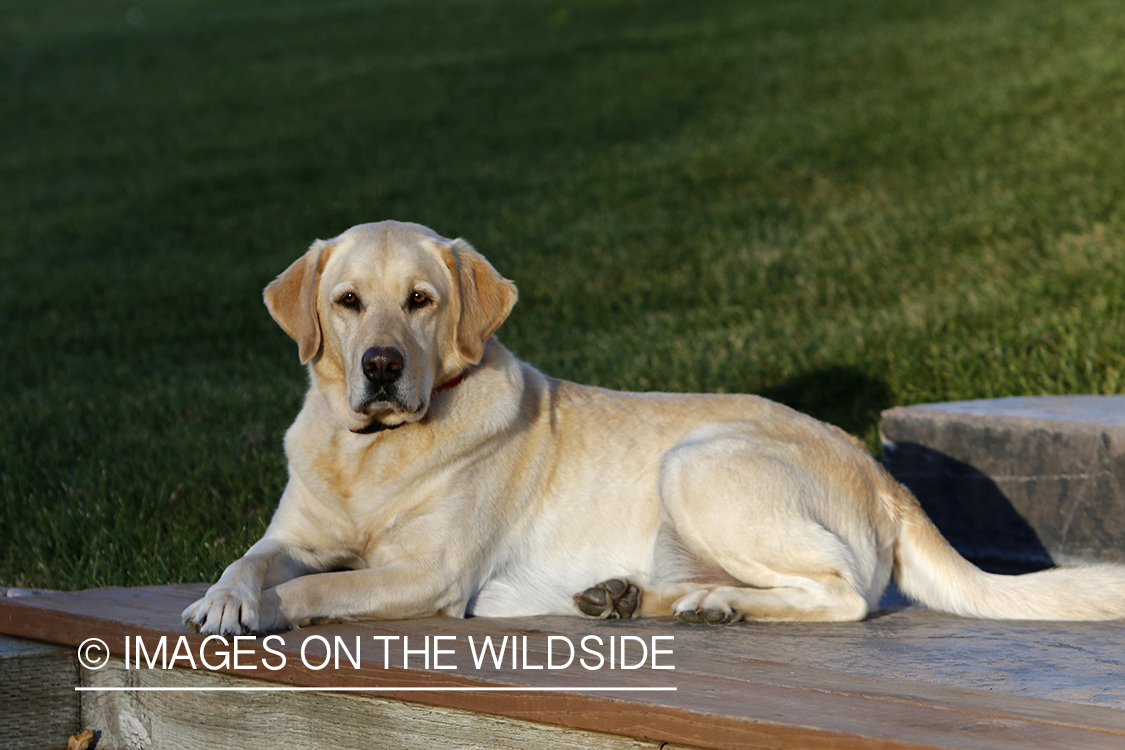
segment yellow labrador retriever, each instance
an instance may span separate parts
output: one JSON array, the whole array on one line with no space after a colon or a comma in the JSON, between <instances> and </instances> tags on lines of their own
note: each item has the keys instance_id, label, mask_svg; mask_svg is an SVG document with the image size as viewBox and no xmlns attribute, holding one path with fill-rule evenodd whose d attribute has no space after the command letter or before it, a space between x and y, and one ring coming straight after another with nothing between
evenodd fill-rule
<instances>
[{"instance_id":1,"label":"yellow labrador retriever","mask_svg":"<svg viewBox=\"0 0 1125 750\"><path fill-rule=\"evenodd\" d=\"M399 619L441 614L458 617L579 614L601 618L674 615L688 622L722 623L740 620L860 620L876 606L892 572L905 593L932 607L977 618L1110 619L1125 616L1125 569L1109 565L1057 569L1021 576L987 575L964 560L948 545L914 500L846 433L775 403L750 395L625 394L552 379L516 359L492 336L516 303L516 288L464 241L445 239L423 226L388 221L354 227L332 240L318 242L265 289L265 301L276 322L295 339L312 381L302 409L285 438L290 480L266 534L181 616L207 634L274 631L323 619Z\"/></svg>"}]
</instances>

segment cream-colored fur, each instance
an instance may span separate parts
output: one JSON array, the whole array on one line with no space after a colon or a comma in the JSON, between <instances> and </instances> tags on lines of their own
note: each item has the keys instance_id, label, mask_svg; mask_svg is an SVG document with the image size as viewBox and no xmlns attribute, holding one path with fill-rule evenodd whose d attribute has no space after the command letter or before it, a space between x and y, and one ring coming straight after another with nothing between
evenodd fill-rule
<instances>
[{"instance_id":1,"label":"cream-colored fur","mask_svg":"<svg viewBox=\"0 0 1125 750\"><path fill-rule=\"evenodd\" d=\"M470 246L410 223L385 222L354 227L334 239L317 243L265 289L266 306L295 341L312 380L303 408L285 438L290 480L265 535L182 617L204 632L272 631L324 619L395 619L434 615L518 616L556 614L621 617L673 614L693 623L753 620L859 620L875 607L893 572L904 592L929 605L964 615L995 618L1106 619L1125 617L1125 572L1109 565L1062 569L1015 577L986 575L962 559L942 538L907 491L892 480L858 443L841 431L768 400L748 395L685 395L621 393L555 380L518 361L492 336L515 304L516 289ZM392 385L373 384L362 363L374 347L402 354Z\"/></svg>"}]
</instances>

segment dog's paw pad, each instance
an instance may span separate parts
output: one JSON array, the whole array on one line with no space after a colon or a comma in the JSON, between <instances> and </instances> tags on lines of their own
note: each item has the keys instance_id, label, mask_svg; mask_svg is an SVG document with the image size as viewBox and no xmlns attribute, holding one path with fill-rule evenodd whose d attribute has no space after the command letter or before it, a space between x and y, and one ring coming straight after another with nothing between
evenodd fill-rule
<instances>
[{"instance_id":1,"label":"dog's paw pad","mask_svg":"<svg viewBox=\"0 0 1125 750\"><path fill-rule=\"evenodd\" d=\"M734 612L724 609L708 608L693 610L687 610L677 613L677 617L684 622L695 624L719 625L729 623L733 621L735 616Z\"/></svg>"},{"instance_id":2,"label":"dog's paw pad","mask_svg":"<svg viewBox=\"0 0 1125 750\"><path fill-rule=\"evenodd\" d=\"M588 589L574 597L575 604L582 613L590 617L604 619L628 619L636 612L640 599L640 588L622 579L610 579Z\"/></svg>"}]
</instances>

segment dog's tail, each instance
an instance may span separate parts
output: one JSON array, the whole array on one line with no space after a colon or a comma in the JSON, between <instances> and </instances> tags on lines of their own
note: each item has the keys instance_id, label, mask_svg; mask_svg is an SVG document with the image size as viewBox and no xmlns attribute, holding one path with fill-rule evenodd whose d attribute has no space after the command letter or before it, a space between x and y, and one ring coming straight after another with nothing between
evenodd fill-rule
<instances>
[{"instance_id":1,"label":"dog's tail","mask_svg":"<svg viewBox=\"0 0 1125 750\"><path fill-rule=\"evenodd\" d=\"M892 481L893 502L900 520L894 555L894 575L900 589L909 597L932 608L967 617L995 619L1050 620L1109 620L1125 618L1125 566L1110 564L1091 564L1054 568L1022 575L998 575L984 572L960 556L945 539L910 492Z\"/></svg>"}]
</instances>

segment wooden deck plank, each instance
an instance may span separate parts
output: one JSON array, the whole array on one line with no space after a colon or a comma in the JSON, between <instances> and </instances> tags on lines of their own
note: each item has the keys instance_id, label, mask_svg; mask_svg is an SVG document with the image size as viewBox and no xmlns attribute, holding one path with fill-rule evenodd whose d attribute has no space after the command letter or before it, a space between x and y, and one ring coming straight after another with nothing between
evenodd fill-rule
<instances>
[{"instance_id":1,"label":"wooden deck plank","mask_svg":"<svg viewBox=\"0 0 1125 750\"><path fill-rule=\"evenodd\" d=\"M61 745L67 737L80 731L80 699L72 689L79 677L73 650L0 636L0 745L9 750L43 750Z\"/></svg>"},{"instance_id":2,"label":"wooden deck plank","mask_svg":"<svg viewBox=\"0 0 1125 750\"><path fill-rule=\"evenodd\" d=\"M694 628L670 621L593 622L574 618L532 618L521 620L457 620L435 618L415 621L323 625L283 634L287 666L279 671L226 669L227 673L291 685L362 688L566 687L567 692L388 692L383 695L408 701L645 740L703 747L940 747L961 748L1048 747L1093 748L1125 746L1125 711L830 670L752 658L753 651L737 647L739 628L718 629ZM205 590L205 586L187 585L133 589L105 589L0 601L0 632L73 646L92 636L103 638L120 657L125 638L184 637L196 649L204 638L184 631L178 613ZM674 670L586 670L574 665L564 671L473 665L467 638L527 638L527 664L546 664L548 636L565 637L571 642L591 633L603 638L672 636ZM312 670L299 662L303 641L338 637L350 645L358 635L364 645L360 668ZM445 662L458 665L458 670L401 669L403 637L416 649L422 638L444 636ZM677 687L676 692L588 693L575 691L583 687ZM390 645L391 669L384 668L382 648L374 637L397 637Z\"/></svg>"},{"instance_id":3,"label":"wooden deck plank","mask_svg":"<svg viewBox=\"0 0 1125 750\"><path fill-rule=\"evenodd\" d=\"M396 750L524 750L529 747L548 747L563 750L676 750L663 744L461 710L437 707L374 696L336 693L180 692L102 692L87 694L84 715L88 725L105 729L104 742L98 745L109 750L130 745L181 750L214 750L218 748L283 747L289 750L320 750L324 748L392 748ZM203 688L253 686L261 683L207 672L127 670L117 658L104 669L87 674L91 685L101 687L135 686Z\"/></svg>"}]
</instances>

